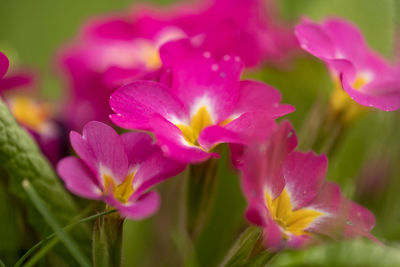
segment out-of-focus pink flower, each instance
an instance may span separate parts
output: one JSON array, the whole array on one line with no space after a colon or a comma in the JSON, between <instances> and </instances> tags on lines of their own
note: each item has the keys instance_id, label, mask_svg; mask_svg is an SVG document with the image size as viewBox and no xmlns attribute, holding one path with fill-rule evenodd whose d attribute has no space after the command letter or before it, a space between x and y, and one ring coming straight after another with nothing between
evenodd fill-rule
<instances>
[{"instance_id":1,"label":"out-of-focus pink flower","mask_svg":"<svg viewBox=\"0 0 400 267\"><path fill-rule=\"evenodd\" d=\"M160 149L153 142L149 135L142 133L125 133L120 136L110 127L102 123L93 121L84 126L82 135L76 132L71 132L70 137L73 148L80 158L68 157L60 161L57 167L57 171L68 189L72 192L82 197L104 201L109 205L117 208L122 216L133 219L140 219L151 215L156 212L159 206L159 195L155 192L147 192L148 189L164 180L177 174L183 170L185 165L164 157Z\"/></svg>"},{"instance_id":2,"label":"out-of-focus pink flower","mask_svg":"<svg viewBox=\"0 0 400 267\"><path fill-rule=\"evenodd\" d=\"M305 153L294 151L297 145L297 138L291 125L285 121L280 124L267 142L249 147L245 154L242 169L242 185L243 191L248 201L246 216L249 221L263 228L264 244L268 249L279 250L285 248L297 248L316 241L313 234L328 236L334 238L347 238L359 236L365 236L375 239L370 233L375 224L375 217L371 212L343 197L338 186L333 183L325 181L327 166L327 158L323 155L316 155L312 152Z\"/></svg>"},{"instance_id":3,"label":"out-of-focus pink flower","mask_svg":"<svg viewBox=\"0 0 400 267\"><path fill-rule=\"evenodd\" d=\"M218 143L230 143L245 144L252 138L261 138L268 134L274 123L274 119L287 114L295 110L292 106L280 104L281 96L277 90L261 82L247 80L240 81L243 65L239 57L227 55L220 60L214 60L212 53L197 54L198 50L189 50L183 60L179 57L174 60L166 53L161 55L171 64L170 73L171 77L165 84L148 81L136 81L120 88L110 97L110 106L116 114L111 115L111 120L119 126L130 129L139 129L153 132L166 155L184 162L200 162L218 154L211 151ZM183 50L183 41L168 44L169 49L164 51L174 51L173 47L179 47Z\"/></svg>"},{"instance_id":4,"label":"out-of-focus pink flower","mask_svg":"<svg viewBox=\"0 0 400 267\"><path fill-rule=\"evenodd\" d=\"M354 101L362 105L388 111L396 110L400 108L400 68L393 67L387 63L378 55L368 48L360 31L353 25L342 19L330 19L319 25L307 19L304 19L296 28L296 35L303 49L324 61L328 66L335 81L340 81L342 87Z\"/></svg>"},{"instance_id":5,"label":"out-of-focus pink flower","mask_svg":"<svg viewBox=\"0 0 400 267\"><path fill-rule=\"evenodd\" d=\"M297 44L293 34L282 26L278 26L268 15L262 0L241 1L212 0L201 2L191 6L179 5L162 11L151 8L140 7L132 14L118 15L91 21L87 24L76 42L64 48L59 57L59 61L72 89L67 114L75 114L68 117L72 128L80 128L89 120L93 119L106 121L109 113L109 108L106 104L109 96L117 87L138 79L158 80L163 65L158 51L162 45L171 41L189 37L195 46L202 50L210 52L216 57L221 59L228 54L239 56L244 62L246 66L252 67L269 60L278 59L286 55L288 50L293 49Z\"/></svg>"},{"instance_id":6,"label":"out-of-focus pink flower","mask_svg":"<svg viewBox=\"0 0 400 267\"><path fill-rule=\"evenodd\" d=\"M51 105L38 101L31 95L35 77L32 70L19 71L3 78L9 66L9 62L6 56L0 52L0 90L1 96L7 104L11 112L19 124L27 130L34 138L37 142L44 155L49 159L51 163L55 165L58 161L65 153L66 149L63 130L61 125L54 120L54 110ZM28 91L17 89L20 87L29 87Z\"/></svg>"},{"instance_id":7,"label":"out-of-focus pink flower","mask_svg":"<svg viewBox=\"0 0 400 267\"><path fill-rule=\"evenodd\" d=\"M0 92L1 92L8 89L14 89L23 86L29 86L33 84L34 82L34 76L31 70L24 70L13 73L10 75L5 76L8 70L9 66L9 61L7 57L1 52L0 53Z\"/></svg>"},{"instance_id":8,"label":"out-of-focus pink flower","mask_svg":"<svg viewBox=\"0 0 400 267\"><path fill-rule=\"evenodd\" d=\"M54 165L65 155L68 149L66 143L66 139L64 131L64 126L55 120L55 110L53 105L38 100L31 96L20 93L14 93L12 94L7 94L5 97L6 102L11 112L19 124L23 127L34 137L43 153L48 159Z\"/></svg>"}]
</instances>

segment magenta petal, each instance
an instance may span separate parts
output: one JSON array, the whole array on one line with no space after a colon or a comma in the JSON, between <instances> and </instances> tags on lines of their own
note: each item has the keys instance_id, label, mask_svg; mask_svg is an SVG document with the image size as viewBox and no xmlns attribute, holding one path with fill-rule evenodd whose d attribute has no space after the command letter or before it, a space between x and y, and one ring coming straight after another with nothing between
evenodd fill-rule
<instances>
[{"instance_id":1,"label":"magenta petal","mask_svg":"<svg viewBox=\"0 0 400 267\"><path fill-rule=\"evenodd\" d=\"M236 106L234 113L241 114L245 112L261 110L270 111L272 117L277 117L282 116L294 111L293 107L286 105L280 105L281 95L279 91L272 87L266 84L261 82L248 80L240 81L240 89L239 100Z\"/></svg>"},{"instance_id":2,"label":"magenta petal","mask_svg":"<svg viewBox=\"0 0 400 267\"><path fill-rule=\"evenodd\" d=\"M366 44L363 37L361 33L355 26L348 22L342 19L329 19L324 23L323 28L334 40L337 51L342 55L353 59L357 61L365 56L367 49Z\"/></svg>"},{"instance_id":3,"label":"magenta petal","mask_svg":"<svg viewBox=\"0 0 400 267\"><path fill-rule=\"evenodd\" d=\"M370 107L374 107L386 111L392 111L396 110L400 108L400 79L398 78L385 79L377 80L366 86L360 90L357 90L351 87L347 79L342 74L341 79L342 85L344 89L349 95L353 99L360 104L366 106Z\"/></svg>"},{"instance_id":4,"label":"magenta petal","mask_svg":"<svg viewBox=\"0 0 400 267\"><path fill-rule=\"evenodd\" d=\"M219 155L215 153L210 153L205 151L199 147L187 144L183 136L181 131L173 124L161 117L154 117L151 122L157 141L166 157L170 157L179 161L188 163L201 162L211 157L216 157Z\"/></svg>"},{"instance_id":5,"label":"magenta petal","mask_svg":"<svg viewBox=\"0 0 400 267\"><path fill-rule=\"evenodd\" d=\"M0 79L5 75L9 67L9 61L7 57L2 53L0 51Z\"/></svg>"},{"instance_id":6,"label":"magenta petal","mask_svg":"<svg viewBox=\"0 0 400 267\"><path fill-rule=\"evenodd\" d=\"M116 207L122 216L127 218L136 220L145 218L150 216L157 212L159 208L160 204L160 198L157 192L149 192L144 194L138 199L134 202L129 202L125 204L119 202L109 203Z\"/></svg>"},{"instance_id":7,"label":"magenta petal","mask_svg":"<svg viewBox=\"0 0 400 267\"><path fill-rule=\"evenodd\" d=\"M266 226L263 231L263 242L265 247L274 251L278 251L282 249L283 249L284 244L283 243L283 236L280 227L272 218L268 218Z\"/></svg>"},{"instance_id":8,"label":"magenta petal","mask_svg":"<svg viewBox=\"0 0 400 267\"><path fill-rule=\"evenodd\" d=\"M314 23L307 19L303 19L301 23L296 26L295 31L296 36L299 41L302 48L311 54L317 57L324 58L331 58L335 57L335 52L336 54L335 48L333 44L333 41L329 35L325 33L321 26Z\"/></svg>"},{"instance_id":9,"label":"magenta petal","mask_svg":"<svg viewBox=\"0 0 400 267\"><path fill-rule=\"evenodd\" d=\"M113 111L118 114L111 116L112 121L121 127L148 130L152 130L148 123L152 116L159 115L170 120L176 118L181 120L183 119L187 119L187 114L182 103L175 96L171 94L169 88L159 83L148 81L136 81L123 87L122 87L112 94L110 98L110 104Z\"/></svg>"},{"instance_id":10,"label":"magenta petal","mask_svg":"<svg viewBox=\"0 0 400 267\"><path fill-rule=\"evenodd\" d=\"M126 153L128 157L130 167L140 163L145 160L159 149L157 145L154 142L152 137L148 134L140 132L128 132L130 133L125 133L120 136L124 145Z\"/></svg>"},{"instance_id":11,"label":"magenta petal","mask_svg":"<svg viewBox=\"0 0 400 267\"><path fill-rule=\"evenodd\" d=\"M31 71L21 71L19 72L14 74L6 77L0 80L0 91L3 90L12 89L24 86L29 86L33 85L35 80L34 73Z\"/></svg>"},{"instance_id":12,"label":"magenta petal","mask_svg":"<svg viewBox=\"0 0 400 267\"><path fill-rule=\"evenodd\" d=\"M179 162L169 158L166 158L162 152L159 148L152 153L149 157L140 164L139 169L135 175L133 183L134 188L137 188L134 195L140 194L155 185L182 172L185 169L186 165L185 163Z\"/></svg>"},{"instance_id":13,"label":"magenta petal","mask_svg":"<svg viewBox=\"0 0 400 267\"><path fill-rule=\"evenodd\" d=\"M57 167L57 171L61 178L64 182L67 189L79 196L91 199L100 199L102 196L102 191L99 186L95 182L96 178L88 167L84 163L83 161L77 158L73 157L68 157L63 159L58 163Z\"/></svg>"},{"instance_id":14,"label":"magenta petal","mask_svg":"<svg viewBox=\"0 0 400 267\"><path fill-rule=\"evenodd\" d=\"M290 235L289 239L286 244L286 245L288 248L297 249L304 247L309 240L310 242L311 237L308 235L298 235L300 236L294 235Z\"/></svg>"},{"instance_id":15,"label":"magenta petal","mask_svg":"<svg viewBox=\"0 0 400 267\"><path fill-rule=\"evenodd\" d=\"M212 55L205 52L204 56L194 56L173 66L172 71L173 75L171 91L178 96L180 100L190 108L197 108L201 105L205 104L215 121L216 122L222 121L232 114L238 99L239 89L239 80L243 68L243 64L237 57L228 56L224 59L219 61L214 60Z\"/></svg>"},{"instance_id":16,"label":"magenta petal","mask_svg":"<svg viewBox=\"0 0 400 267\"><path fill-rule=\"evenodd\" d=\"M365 236L370 236L369 232L372 230L376 223L375 216L367 209L355 203L349 203L350 207L348 213L348 220L346 221L345 234L346 237Z\"/></svg>"},{"instance_id":17,"label":"magenta petal","mask_svg":"<svg viewBox=\"0 0 400 267\"><path fill-rule=\"evenodd\" d=\"M217 125L216 125L205 128L202 132L201 131L198 141L201 146L207 150L211 149L214 146L221 143L235 143L240 144L244 143L244 138L242 138L239 134Z\"/></svg>"},{"instance_id":18,"label":"magenta petal","mask_svg":"<svg viewBox=\"0 0 400 267\"><path fill-rule=\"evenodd\" d=\"M286 183L286 187L290 194L292 203L293 209L303 208L305 206L316 197L325 178L327 169L327 157L324 155L319 156L314 154L313 152L306 153L298 152L292 152L287 158L283 167L283 173Z\"/></svg>"},{"instance_id":19,"label":"magenta petal","mask_svg":"<svg viewBox=\"0 0 400 267\"><path fill-rule=\"evenodd\" d=\"M267 140L272 133L276 124L274 120L270 115L270 111L261 111L257 111L247 112L235 119L225 126L226 129L237 134L242 138L241 142L235 142L237 143L248 144L252 142L258 141L262 141Z\"/></svg>"},{"instance_id":20,"label":"magenta petal","mask_svg":"<svg viewBox=\"0 0 400 267\"><path fill-rule=\"evenodd\" d=\"M246 219L250 222L263 228L266 224L268 211L266 209L265 204L260 201L259 199L250 197L248 200L249 205L248 206L245 215Z\"/></svg>"},{"instance_id":21,"label":"magenta petal","mask_svg":"<svg viewBox=\"0 0 400 267\"><path fill-rule=\"evenodd\" d=\"M122 140L116 132L109 126L100 122L92 121L85 125L81 139L75 134L71 134L71 141L74 148L78 154L94 168L100 175L100 171L103 171L109 174L119 182L123 181L128 171L128 160Z\"/></svg>"}]
</instances>

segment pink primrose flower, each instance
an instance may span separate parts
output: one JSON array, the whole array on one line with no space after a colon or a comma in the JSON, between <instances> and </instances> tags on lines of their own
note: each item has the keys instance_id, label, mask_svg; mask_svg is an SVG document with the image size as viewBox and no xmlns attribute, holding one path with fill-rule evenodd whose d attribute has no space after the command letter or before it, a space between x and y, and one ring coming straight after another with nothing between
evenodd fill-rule
<instances>
[{"instance_id":1,"label":"pink primrose flower","mask_svg":"<svg viewBox=\"0 0 400 267\"><path fill-rule=\"evenodd\" d=\"M144 133L132 132L119 135L110 127L100 122L92 121L85 125L82 136L76 132L71 132L70 137L72 145L79 158L73 157L66 157L58 163L57 170L68 189L75 194L90 199L101 200L116 208L122 216L132 219L140 219L151 215L156 212L159 207L159 196L155 191L147 192L148 189L164 180L177 174L183 170L186 165L165 158L159 148L153 142L151 137Z\"/></svg>"},{"instance_id":2,"label":"pink primrose flower","mask_svg":"<svg viewBox=\"0 0 400 267\"><path fill-rule=\"evenodd\" d=\"M111 120L119 126L129 129L138 129L152 132L166 155L175 159L186 162L200 162L217 155L212 150L218 143L225 143L246 144L251 138L262 138L268 133L274 124L274 119L287 114L295 110L292 106L280 104L281 96L277 90L264 83L248 80L240 81L243 65L239 57L226 55L220 60L216 60L210 52L201 53L184 40L170 43L163 47L161 56L170 67L168 78L162 83L150 81L135 81L118 89L110 98L110 105L115 114L110 116ZM176 57L174 53L178 47L184 56Z\"/></svg>"},{"instance_id":3,"label":"pink primrose flower","mask_svg":"<svg viewBox=\"0 0 400 267\"><path fill-rule=\"evenodd\" d=\"M244 163L241 167L242 171L242 188L248 203L246 217L250 222L263 228L263 240L265 247L274 250L279 250L285 248L298 248L317 241L319 236L326 236L334 239L364 236L375 239L370 233L375 224L375 217L370 211L342 196L340 189L335 183L325 181L327 166L327 159L325 155L317 155L312 152L307 153L294 151L297 145L297 138L291 124L284 120L276 129L268 141L260 145L249 146L244 156Z\"/></svg>"},{"instance_id":4,"label":"pink primrose flower","mask_svg":"<svg viewBox=\"0 0 400 267\"><path fill-rule=\"evenodd\" d=\"M329 19L319 25L307 19L304 19L296 28L296 35L303 49L315 56L323 60L328 66L335 82L338 82L353 100L362 105L388 111L393 111L400 108L400 68L389 65L384 59L368 47L360 31L353 25L342 19Z\"/></svg>"}]
</instances>

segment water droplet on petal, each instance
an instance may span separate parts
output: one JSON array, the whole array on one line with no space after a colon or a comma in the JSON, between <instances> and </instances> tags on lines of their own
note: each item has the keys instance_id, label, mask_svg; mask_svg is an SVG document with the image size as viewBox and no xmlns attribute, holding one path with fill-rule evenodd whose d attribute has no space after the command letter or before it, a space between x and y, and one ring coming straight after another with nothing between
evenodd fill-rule
<instances>
[{"instance_id":1,"label":"water droplet on petal","mask_svg":"<svg viewBox=\"0 0 400 267\"><path fill-rule=\"evenodd\" d=\"M230 60L230 56L228 55L224 55L223 58L225 61L229 61Z\"/></svg>"},{"instance_id":2,"label":"water droplet on petal","mask_svg":"<svg viewBox=\"0 0 400 267\"><path fill-rule=\"evenodd\" d=\"M207 51L203 53L203 56L206 58L210 58L211 57L211 53Z\"/></svg>"},{"instance_id":3,"label":"water droplet on petal","mask_svg":"<svg viewBox=\"0 0 400 267\"><path fill-rule=\"evenodd\" d=\"M217 71L219 68L220 67L216 64L212 64L211 68L213 72L214 71Z\"/></svg>"}]
</instances>

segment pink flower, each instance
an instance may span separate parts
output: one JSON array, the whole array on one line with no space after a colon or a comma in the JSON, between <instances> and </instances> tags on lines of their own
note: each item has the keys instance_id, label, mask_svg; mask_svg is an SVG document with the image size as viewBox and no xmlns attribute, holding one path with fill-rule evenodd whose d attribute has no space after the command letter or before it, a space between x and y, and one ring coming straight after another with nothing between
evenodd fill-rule
<instances>
[{"instance_id":1,"label":"pink flower","mask_svg":"<svg viewBox=\"0 0 400 267\"><path fill-rule=\"evenodd\" d=\"M164 180L181 172L185 166L164 157L158 147L154 145L150 136L143 133L127 133L120 136L110 127L102 123L93 121L86 124L81 135L76 132L71 132L70 137L73 148L80 158L68 157L60 161L57 167L58 172L68 189L72 192L82 197L104 201L109 205L117 208L121 215L133 219L138 219L146 217L156 212L159 206L159 195L155 192L145 192L150 188Z\"/></svg>"},{"instance_id":2,"label":"pink flower","mask_svg":"<svg viewBox=\"0 0 400 267\"><path fill-rule=\"evenodd\" d=\"M0 53L0 92L3 92L4 90L13 89L23 86L29 86L33 84L34 82L34 76L31 70L27 70L19 71L5 77L9 67L9 61L7 57L1 52Z\"/></svg>"},{"instance_id":3,"label":"pink flower","mask_svg":"<svg viewBox=\"0 0 400 267\"><path fill-rule=\"evenodd\" d=\"M291 125L287 122L282 122L272 135L268 142L261 145L250 146L244 157L244 163L242 167L242 187L248 202L246 216L249 221L263 228L264 244L268 249L279 250L285 248L297 248L318 240L313 235L321 235L333 238L348 238L358 236L374 237L369 233L375 224L375 218L371 212L343 197L338 186L331 182L325 181L327 166L327 158L323 155L316 155L312 152L307 153L294 151L297 145L297 138Z\"/></svg>"},{"instance_id":4,"label":"pink flower","mask_svg":"<svg viewBox=\"0 0 400 267\"><path fill-rule=\"evenodd\" d=\"M295 110L292 106L279 104L281 96L277 90L263 83L249 80L240 81L243 65L239 58L226 55L223 59L218 61L214 59L212 53L206 52L201 55L197 54L198 50L186 51L184 58L178 57L173 59L167 55L167 51L175 51L174 47L179 47L183 52L184 42L169 43L164 56L172 66L170 79L166 79L165 84L148 81L136 81L118 89L110 98L110 104L115 114L110 117L113 122L119 126L130 129L138 129L153 132L166 155L178 160L186 162L200 162L218 154L211 151L218 143L231 143L244 144L251 138L259 138L265 136L270 130L274 124L274 119Z\"/></svg>"},{"instance_id":5,"label":"pink flower","mask_svg":"<svg viewBox=\"0 0 400 267\"><path fill-rule=\"evenodd\" d=\"M168 42L185 38L189 38L199 49L211 52L214 56L221 59L228 54L237 55L245 62L246 66L253 67L268 60L279 59L285 56L288 50L298 46L292 33L265 14L266 9L261 0L242 1L210 0L190 6L179 5L164 11L160 11L153 8L141 8L136 10L134 14L122 14L90 21L84 28L77 41L65 48L59 57L59 62L67 76L69 85L72 89L66 113L75 115L68 117L72 128L79 129L89 120L93 119L107 121L107 116L110 112L106 103L110 94L117 88L122 85L138 79L153 80L158 80L162 67L162 63L159 53L159 49Z\"/></svg>"},{"instance_id":6,"label":"pink flower","mask_svg":"<svg viewBox=\"0 0 400 267\"><path fill-rule=\"evenodd\" d=\"M378 55L367 47L363 37L358 29L354 26L342 19L331 19L327 20L321 25L316 24L307 19L304 19L296 28L296 35L303 49L324 61L328 66L335 81L340 80L341 86L348 94L353 99L361 105L368 106L387 111L391 111L399 109L400 105L400 69L389 65Z\"/></svg>"}]
</instances>

